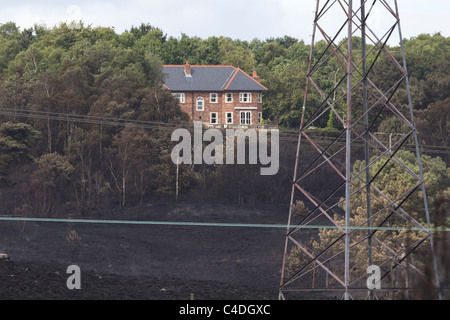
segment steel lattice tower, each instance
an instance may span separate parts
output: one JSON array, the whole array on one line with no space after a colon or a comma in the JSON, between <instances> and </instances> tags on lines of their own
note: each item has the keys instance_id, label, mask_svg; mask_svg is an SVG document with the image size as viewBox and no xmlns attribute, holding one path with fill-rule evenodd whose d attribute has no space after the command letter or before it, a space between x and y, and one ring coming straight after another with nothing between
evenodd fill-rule
<instances>
[{"instance_id":1,"label":"steel lattice tower","mask_svg":"<svg viewBox=\"0 0 450 320\"><path fill-rule=\"evenodd\" d=\"M344 299L377 298L377 292L367 290L368 267L374 265L379 267L383 292L399 292L410 292L412 279L423 274L423 260L416 259L416 255L431 257L435 288L439 290L439 281L419 147L415 124L397 0L317 0L303 108L300 127L279 293L281 299L295 297L296 292L315 290L334 290ZM410 185L388 186L392 192L382 192L385 182L380 178L388 171L406 173ZM388 118L395 119L400 132L376 133L379 122ZM320 134L313 128L333 119L339 129L335 135ZM400 158L402 150L412 151L416 167ZM388 45L396 36L401 46L393 53ZM317 188L317 181L321 181L321 189ZM418 198L421 208L416 208ZM323 41L316 42L321 35ZM331 21L339 21L335 26ZM387 77L379 77L384 72Z\"/></svg>"}]
</instances>

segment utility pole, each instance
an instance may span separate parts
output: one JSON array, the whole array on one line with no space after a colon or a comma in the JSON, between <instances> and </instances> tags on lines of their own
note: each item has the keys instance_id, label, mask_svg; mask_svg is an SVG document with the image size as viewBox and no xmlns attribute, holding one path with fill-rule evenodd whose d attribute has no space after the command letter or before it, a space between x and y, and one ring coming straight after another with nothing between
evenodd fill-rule
<instances>
[{"instance_id":1,"label":"utility pole","mask_svg":"<svg viewBox=\"0 0 450 320\"><path fill-rule=\"evenodd\" d=\"M176 172L176 188L175 192L176 196L176 202L178 202L179 184L179 166L180 162L179 157L179 147L177 144L177 155Z\"/></svg>"}]
</instances>

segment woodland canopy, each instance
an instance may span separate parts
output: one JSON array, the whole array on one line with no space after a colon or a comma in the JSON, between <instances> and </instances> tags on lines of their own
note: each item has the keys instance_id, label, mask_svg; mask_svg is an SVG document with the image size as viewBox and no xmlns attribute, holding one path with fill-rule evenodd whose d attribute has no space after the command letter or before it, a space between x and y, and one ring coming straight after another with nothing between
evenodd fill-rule
<instances>
[{"instance_id":1,"label":"woodland canopy","mask_svg":"<svg viewBox=\"0 0 450 320\"><path fill-rule=\"evenodd\" d=\"M259 176L259 167L243 165L230 166L179 166L179 199L218 200L230 203L253 205L261 203L288 205L295 153L296 139L286 134L298 128L304 92L310 45L289 36L248 42L224 37L197 38L183 34L177 38L167 36L163 30L145 23L119 34L113 28L93 27L81 23L63 23L51 28L39 25L22 30L12 21L0 25L0 156L0 195L3 205L0 213L45 217L56 216L69 212L73 215L89 216L105 209L142 205L167 196L174 200L176 169L170 158L171 143L170 134L176 126L187 124L188 119L169 92L161 87L163 64L184 64L187 60L193 65L235 65L249 73L256 69L263 85L270 89L264 97L264 120L276 120L286 135L281 134L280 171L275 177ZM404 41L420 140L422 144L435 147L431 157L440 157L443 161L435 161L441 184L438 193L449 196L450 130L450 39L438 33L433 35L424 34ZM329 64L320 76L321 86L331 88L337 67ZM332 120L317 124L321 135L331 135L336 125ZM378 126L382 131L398 130L396 122L385 118ZM373 71L374 77L386 77L382 62ZM401 58L400 47L391 47L395 57ZM407 102L398 97L399 108L407 107ZM318 188L323 177L317 177ZM322 41L317 46L327 46Z\"/></svg>"}]
</instances>

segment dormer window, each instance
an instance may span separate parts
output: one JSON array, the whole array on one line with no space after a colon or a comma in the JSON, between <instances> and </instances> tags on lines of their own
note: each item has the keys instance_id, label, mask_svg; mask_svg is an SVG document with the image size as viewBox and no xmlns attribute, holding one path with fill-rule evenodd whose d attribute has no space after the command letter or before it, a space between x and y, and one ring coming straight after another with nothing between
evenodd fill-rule
<instances>
[{"instance_id":1,"label":"dormer window","mask_svg":"<svg viewBox=\"0 0 450 320\"><path fill-rule=\"evenodd\" d=\"M196 110L199 111L203 111L204 109L204 98L202 97L198 97L196 100Z\"/></svg>"}]
</instances>

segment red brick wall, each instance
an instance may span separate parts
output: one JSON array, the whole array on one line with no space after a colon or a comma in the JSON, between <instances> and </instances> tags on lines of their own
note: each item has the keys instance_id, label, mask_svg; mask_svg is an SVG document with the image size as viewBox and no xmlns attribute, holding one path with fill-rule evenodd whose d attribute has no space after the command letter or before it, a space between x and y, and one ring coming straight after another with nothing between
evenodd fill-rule
<instances>
[{"instance_id":1,"label":"red brick wall","mask_svg":"<svg viewBox=\"0 0 450 320\"><path fill-rule=\"evenodd\" d=\"M218 103L210 103L210 92L185 92L185 102L180 104L181 109L189 115L193 120L198 121L201 119L205 124L210 124L210 112L217 112L218 118L218 123L225 124L226 120L226 112L233 112L233 124L240 124L240 112L242 111L251 112L251 120L252 124L258 124L258 112L262 112L262 103L258 103L258 92L252 92L252 98L250 103L240 103L240 92L233 92L233 103L225 103L225 92L217 92L218 98ZM197 111L196 102L198 97L204 97L204 111Z\"/></svg>"}]
</instances>

